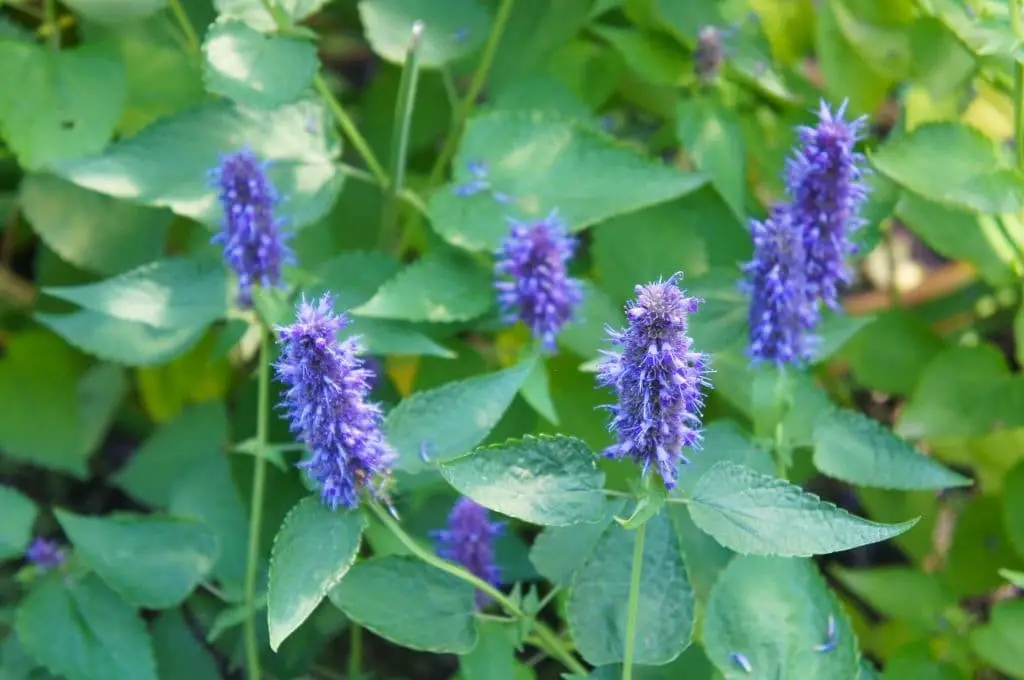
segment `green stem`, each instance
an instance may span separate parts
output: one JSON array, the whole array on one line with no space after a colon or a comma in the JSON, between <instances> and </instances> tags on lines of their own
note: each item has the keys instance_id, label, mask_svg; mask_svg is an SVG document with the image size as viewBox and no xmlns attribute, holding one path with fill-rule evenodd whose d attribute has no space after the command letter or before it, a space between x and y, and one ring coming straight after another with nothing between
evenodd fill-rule
<instances>
[{"instance_id":1,"label":"green stem","mask_svg":"<svg viewBox=\"0 0 1024 680\"><path fill-rule=\"evenodd\" d=\"M383 167L378 160L367 142L358 130L354 122L348 115L328 85L322 74L317 74L314 80L315 88L325 101L340 125L346 137L360 155L365 163L376 179L378 185L384 187L388 185L388 177Z\"/></svg>"},{"instance_id":2,"label":"green stem","mask_svg":"<svg viewBox=\"0 0 1024 680\"><path fill-rule=\"evenodd\" d=\"M45 0L44 9L44 21L49 31L49 39L51 47L54 51L60 50L60 29L57 19L58 14L56 0Z\"/></svg>"},{"instance_id":3,"label":"green stem","mask_svg":"<svg viewBox=\"0 0 1024 680\"><path fill-rule=\"evenodd\" d=\"M348 677L353 680L361 676L363 649L363 632L362 627L353 621L350 621L350 646L348 662Z\"/></svg>"},{"instance_id":4,"label":"green stem","mask_svg":"<svg viewBox=\"0 0 1024 680\"><path fill-rule=\"evenodd\" d=\"M190 50L193 54L198 55L200 51L200 42L194 27L187 14L180 0L168 0L168 6L175 18L188 44Z\"/></svg>"},{"instance_id":5,"label":"green stem","mask_svg":"<svg viewBox=\"0 0 1024 680\"><path fill-rule=\"evenodd\" d=\"M1015 149L1018 168L1024 171L1024 65L1015 55L1014 60L1014 93ZM1018 39L1024 38L1024 31L1022 31L1021 18L1020 0L1009 0L1011 30Z\"/></svg>"},{"instance_id":6,"label":"green stem","mask_svg":"<svg viewBox=\"0 0 1024 680\"><path fill-rule=\"evenodd\" d=\"M388 250L392 242L398 214L398 199L404 187L406 165L411 121L419 73L419 58L422 32L424 27L422 22L416 21L413 26L399 87L392 132L390 164L390 180L383 204L381 229L379 237L382 250Z\"/></svg>"},{"instance_id":7,"label":"green stem","mask_svg":"<svg viewBox=\"0 0 1024 680\"><path fill-rule=\"evenodd\" d=\"M441 180L445 169L453 158L464 127L484 86L514 4L514 0L502 0L497 13L480 61L470 83L469 89L456 112L454 124L432 169L429 177L428 186L435 187Z\"/></svg>"},{"instance_id":8,"label":"green stem","mask_svg":"<svg viewBox=\"0 0 1024 680\"><path fill-rule=\"evenodd\" d=\"M250 515L249 540L245 579L244 595L247 614L245 622L245 646L246 662L249 680L259 680L261 676L258 641L256 633L256 586L260 554L260 537L265 490L266 470L266 455L254 456L254 467ZM265 455L268 440L270 397L270 358L271 350L269 332L260 325L260 348L259 359L256 442L261 452Z\"/></svg>"},{"instance_id":9,"label":"green stem","mask_svg":"<svg viewBox=\"0 0 1024 680\"><path fill-rule=\"evenodd\" d=\"M426 550L414 539L406 533L387 511L377 502L371 499L367 504L375 516L411 553L424 562L468 583L489 596L514 617L522 618L527 615L516 603L495 587L459 566L449 562ZM541 622L534 620L533 629L539 639L544 645L544 649L553 657L558 659L575 674L587 675L588 671L566 648L556 634Z\"/></svg>"},{"instance_id":10,"label":"green stem","mask_svg":"<svg viewBox=\"0 0 1024 680\"><path fill-rule=\"evenodd\" d=\"M635 648L636 628L638 612L638 605L643 559L646 522L637 529L632 563L630 589L627 607L627 621L625 635L625 646L623 662L622 680L631 680Z\"/></svg>"}]
</instances>

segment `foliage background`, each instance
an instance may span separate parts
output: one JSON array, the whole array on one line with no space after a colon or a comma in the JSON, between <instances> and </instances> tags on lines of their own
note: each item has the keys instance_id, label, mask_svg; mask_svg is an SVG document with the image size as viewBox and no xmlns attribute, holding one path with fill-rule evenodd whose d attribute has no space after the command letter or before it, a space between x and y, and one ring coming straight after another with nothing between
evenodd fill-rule
<instances>
[{"instance_id":1,"label":"foliage background","mask_svg":"<svg viewBox=\"0 0 1024 680\"><path fill-rule=\"evenodd\" d=\"M821 98L871 117L866 149L873 169L858 284L846 297L847 315L829 317L818 364L795 379L795 402L783 430L796 458L790 480L877 523L922 519L895 540L810 560L736 556L699 531L679 504L656 516L648 530L676 549L649 578L654 589L684 562L702 634L671 664L640 669L642 679L748 677L728 657L739 641L762 650L750 677L1024 678L1024 604L1012 582L1024 566L1024 393L1020 273L1024 262L1021 46L1013 3L946 0L349 0L279 0L274 18L258 0L9 0L0 6L0 218L0 324L0 478L0 677L88 680L240 677L242 596L256 421L255 340L247 319L231 308L230 281L209 238L221 215L207 173L221 154L246 144L271 161L300 264L287 275L294 292L334 291L382 373L374 395L389 410L388 433L402 457L394 499L408 532L421 539L443 525L454 491L417 455L425 440L435 462L527 434L567 433L597 452L610 441L591 367L633 286L684 270L689 291L707 299L692 328L698 347L715 355L706 444L690 478L724 458L772 473L763 445L761 385L743 356L747 304L735 284L751 249L746 222L780 196L782 162ZM363 666L377 678L555 678L557 662L512 649L515 637L496 621L477 621L479 641L453 656L401 650L386 640L435 626L445 612L391 622L400 632L359 638L340 609L327 601L274 653L264 644L263 663L270 678L345 677L356 639L364 641ZM496 321L488 257L506 230L505 215L536 216L556 207L583 240L573 271L588 282L582 318L563 333L557 356L521 362L527 334ZM599 600L616 566L569 559L597 540L569 527L542 530L517 520L498 550L507 581L563 586L541 617L558 629L568 620L579 649L600 649L611 633L573 624L572 574L592 568ZM285 422L270 422L269 477L261 525L264 561L287 512L307 494ZM392 133L410 27L417 18L426 24L407 150L397 155ZM20 559L32 535L58 536L74 549L74 577L38 574ZM816 670L811 652L832 602L839 601L842 672ZM710 83L697 77L701 28L718 28L725 60ZM354 124L375 159L397 158L407 180L392 205L378 175L394 175L394 163L369 164L345 125ZM368 518L362 551L380 556L405 553L377 519ZM473 162L486 162L492 187L512 200L502 204L488 191L458 197ZM678 618L671 597L646 601L641 623L658 632ZM264 295L256 308L266 323L285 323L293 312L285 296ZM512 6L484 80L474 78L497 15ZM600 461L609 488L626 492L637 473L632 466ZM379 606L410 617L423 597L421 584ZM913 457L909 442L975 482ZM777 676L761 675L773 649L788 651ZM366 587L383 598L393 582L380 575ZM607 665L590 677L618 677Z\"/></svg>"}]
</instances>

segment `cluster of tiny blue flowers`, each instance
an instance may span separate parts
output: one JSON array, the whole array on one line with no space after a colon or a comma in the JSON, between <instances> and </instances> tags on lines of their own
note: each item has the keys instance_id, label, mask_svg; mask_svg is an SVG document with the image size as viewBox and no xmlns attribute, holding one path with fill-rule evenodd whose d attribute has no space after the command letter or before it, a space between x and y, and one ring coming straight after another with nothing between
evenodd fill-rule
<instances>
[{"instance_id":1,"label":"cluster of tiny blue flowers","mask_svg":"<svg viewBox=\"0 0 1024 680\"><path fill-rule=\"evenodd\" d=\"M482 162L470 162L467 167L469 172L474 178L464 184L458 185L453 189L454 194L461 197L471 196L485 191L490 193L491 196L496 202L504 204L510 203L512 199L508 195L498 191L494 188L489 178L489 171L487 165Z\"/></svg>"},{"instance_id":2,"label":"cluster of tiny blue flowers","mask_svg":"<svg viewBox=\"0 0 1024 680\"><path fill-rule=\"evenodd\" d=\"M236 152L223 156L218 167L210 173L219 191L219 199L223 208L222 229L213 237L212 242L223 246L223 259L238 276L238 304L244 308L252 305L252 288L258 284L264 287L278 286L281 281L282 266L292 261L293 256L286 242L286 235L282 229L283 221L274 214L279 195L266 175L266 167L251 150L244 148Z\"/></svg>"},{"instance_id":3,"label":"cluster of tiny blue flowers","mask_svg":"<svg viewBox=\"0 0 1024 680\"><path fill-rule=\"evenodd\" d=\"M579 281L568 276L567 263L572 258L576 244L575 239L568 235L565 225L553 210L545 219L531 223L512 220L510 231L499 250L495 270L497 281L498 300L504 320L511 323L521 319L546 350L554 350L557 335L572 318L583 297L583 290Z\"/></svg>"},{"instance_id":4,"label":"cluster of tiny blue flowers","mask_svg":"<svg viewBox=\"0 0 1024 680\"><path fill-rule=\"evenodd\" d=\"M609 428L617 434L617 442L604 451L611 458L631 457L641 465L645 475L654 466L669 489L676 487L679 462L689 463L683 452L684 448L698 448L701 441L701 416L704 400L704 388L710 387L709 357L695 350L688 334L688 316L697 311L700 299L686 296L677 284L678 274L667 280L636 287L636 300L625 305L629 327L622 333L609 329L612 342L622 347L622 353L605 352L598 379L601 385L614 387L618 397L617 403L609 407L612 414Z\"/></svg>"},{"instance_id":5,"label":"cluster of tiny blue flowers","mask_svg":"<svg viewBox=\"0 0 1024 680\"><path fill-rule=\"evenodd\" d=\"M373 376L356 355L359 348L357 337L338 342L336 335L347 323L346 316L333 313L330 296L326 294L314 305L303 299L298 307L296 323L276 329L283 347L280 357L275 366L278 379L288 387L283 400L293 429L308 447L312 457L299 465L319 488L323 503L333 510L340 506L355 508L358 504L358 491L365 487L375 494L380 491L379 484L389 473L396 454L386 442L381 429L382 415L378 406L367 400Z\"/></svg>"},{"instance_id":6,"label":"cluster of tiny blue flowers","mask_svg":"<svg viewBox=\"0 0 1024 680\"><path fill-rule=\"evenodd\" d=\"M504 522L489 522L487 510L468 498L463 497L456 502L448 518L447 529L432 532L437 542L437 551L440 556L463 566L471 573L494 586L500 585L500 571L495 561L495 542L504 529ZM489 596L481 591L477 591L476 596L477 607L482 608L490 601Z\"/></svg>"},{"instance_id":7,"label":"cluster of tiny blue flowers","mask_svg":"<svg viewBox=\"0 0 1024 680\"><path fill-rule=\"evenodd\" d=\"M64 551L56 541L40 537L36 537L30 544L26 551L25 558L31 563L44 570L54 569L59 567L65 562L65 555Z\"/></svg>"}]
</instances>

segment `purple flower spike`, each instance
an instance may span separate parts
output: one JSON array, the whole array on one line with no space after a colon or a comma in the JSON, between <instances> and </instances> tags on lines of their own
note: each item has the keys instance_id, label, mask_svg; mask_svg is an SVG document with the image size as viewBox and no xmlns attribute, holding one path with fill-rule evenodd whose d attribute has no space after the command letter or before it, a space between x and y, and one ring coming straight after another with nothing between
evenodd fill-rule
<instances>
[{"instance_id":1,"label":"purple flower spike","mask_svg":"<svg viewBox=\"0 0 1024 680\"><path fill-rule=\"evenodd\" d=\"M511 323L521 319L547 350L554 351L556 336L572 318L583 297L583 290L579 281L568 277L567 264L573 255L576 244L575 239L568 235L565 226L553 210L545 219L534 223L511 221L511 229L498 253L498 259L495 268L499 304L505 321Z\"/></svg>"},{"instance_id":2,"label":"purple flower spike","mask_svg":"<svg viewBox=\"0 0 1024 680\"><path fill-rule=\"evenodd\" d=\"M463 566L471 573L490 584L496 586L500 585L500 571L495 562L495 542L504 529L504 523L488 521L488 510L468 498L463 497L456 502L449 516L447 529L432 532L437 541L437 551L440 556ZM481 591L477 591L476 596L477 607L482 609L489 603L490 597Z\"/></svg>"},{"instance_id":3,"label":"purple flower spike","mask_svg":"<svg viewBox=\"0 0 1024 680\"><path fill-rule=\"evenodd\" d=\"M774 207L771 215L764 222L752 221L751 230L755 248L753 260L744 266L746 280L743 287L752 297L749 313L749 344L748 353L753 362L768 361L781 365L789 364L800 365L812 358L817 339L814 334L819 318L818 303L809 293L806 275L806 252L802 233L793 225L787 204Z\"/></svg>"},{"instance_id":4,"label":"purple flower spike","mask_svg":"<svg viewBox=\"0 0 1024 680\"><path fill-rule=\"evenodd\" d=\"M388 476L396 455L386 442L381 429L382 415L378 405L367 401L373 375L356 355L359 348L358 339L353 336L339 343L335 335L348 323L345 314L334 315L329 294L325 294L315 306L303 299L298 309L296 323L276 329L283 347L276 369L277 378L288 387L283 400L293 431L304 441L312 453L311 458L298 465L320 489L322 502L333 510L340 506L355 508L358 504L358 491L366 486L376 495L381 495L380 482Z\"/></svg>"},{"instance_id":5,"label":"purple flower spike","mask_svg":"<svg viewBox=\"0 0 1024 680\"><path fill-rule=\"evenodd\" d=\"M654 466L670 490L676 485L678 463L689 463L683 453L684 448L699 448L702 437L700 429L705 387L710 387L708 355L694 351L688 332L688 316L697 311L700 299L686 296L677 286L677 274L667 280L635 287L637 298L625 306L629 327L621 332L608 329L612 342L623 347L621 355L607 351L598 378L601 385L614 387L618 397L617 403L608 407L612 414L609 429L617 434L617 443L606 449L605 454L612 458L631 457L642 465L644 475Z\"/></svg>"},{"instance_id":6,"label":"purple flower spike","mask_svg":"<svg viewBox=\"0 0 1024 680\"><path fill-rule=\"evenodd\" d=\"M266 174L266 164L260 161L251 150L244 148L236 152L223 156L218 167L210 173L220 191L219 198L223 208L222 230L213 237L212 242L223 246L223 259L238 276L238 304L244 308L252 305L252 286L274 287L280 285L282 266L293 261L293 255L286 242L288 237L282 230L283 220L274 215L279 196Z\"/></svg>"},{"instance_id":7,"label":"purple flower spike","mask_svg":"<svg viewBox=\"0 0 1024 680\"><path fill-rule=\"evenodd\" d=\"M786 164L786 182L791 201L792 224L803 234L807 259L806 276L810 294L835 310L839 308L839 288L852 282L852 272L845 259L857 250L849 236L865 223L858 213L867 197L867 188L862 180L864 156L853 149L867 120L864 116L848 122L844 118L847 101L833 114L823 100L818 113L819 121L815 127L802 127L798 130L801 146Z\"/></svg>"},{"instance_id":8,"label":"purple flower spike","mask_svg":"<svg viewBox=\"0 0 1024 680\"><path fill-rule=\"evenodd\" d=\"M27 550L25 556L28 561L41 569L46 570L54 569L60 567L64 562L66 557L64 551L57 542L46 538L37 537L32 541Z\"/></svg>"}]
</instances>

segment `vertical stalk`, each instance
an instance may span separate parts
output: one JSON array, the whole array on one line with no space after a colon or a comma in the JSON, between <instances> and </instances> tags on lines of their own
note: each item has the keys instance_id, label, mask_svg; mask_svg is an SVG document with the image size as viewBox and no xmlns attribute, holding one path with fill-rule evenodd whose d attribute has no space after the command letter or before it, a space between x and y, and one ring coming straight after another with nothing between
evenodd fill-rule
<instances>
[{"instance_id":1,"label":"vertical stalk","mask_svg":"<svg viewBox=\"0 0 1024 680\"><path fill-rule=\"evenodd\" d=\"M387 250L392 244L397 218L398 198L404 186L410 128L419 73L419 60L421 40L424 24L417 20L413 25L401 77L395 111L391 142L390 171L390 178L383 204L381 229L379 238L382 249Z\"/></svg>"},{"instance_id":2,"label":"vertical stalk","mask_svg":"<svg viewBox=\"0 0 1024 680\"><path fill-rule=\"evenodd\" d=\"M55 51L60 50L60 28L58 25L57 17L58 13L56 0L45 0L44 7L44 22L49 32L49 40L51 48Z\"/></svg>"},{"instance_id":3,"label":"vertical stalk","mask_svg":"<svg viewBox=\"0 0 1024 680\"><path fill-rule=\"evenodd\" d=\"M350 630L350 643L348 663L348 677L353 680L357 678L361 677L363 651L363 631L361 626L355 622L350 620L349 622Z\"/></svg>"},{"instance_id":4,"label":"vertical stalk","mask_svg":"<svg viewBox=\"0 0 1024 680\"><path fill-rule=\"evenodd\" d=\"M198 55L200 51L200 45L198 36L180 0L168 0L168 5L170 10L174 16L188 44L190 50L194 55Z\"/></svg>"},{"instance_id":5,"label":"vertical stalk","mask_svg":"<svg viewBox=\"0 0 1024 680\"><path fill-rule=\"evenodd\" d=\"M260 668L259 649L256 631L256 589L260 552L260 534L265 491L266 465L270 401L270 334L260 323L260 341L257 408L257 454L254 458L254 468L251 497L249 539L244 589L246 615L244 632L246 665L249 680L260 680Z\"/></svg>"},{"instance_id":6,"label":"vertical stalk","mask_svg":"<svg viewBox=\"0 0 1024 680\"><path fill-rule=\"evenodd\" d=\"M625 645L622 675L622 680L632 680L632 671L635 648L639 593L641 580L646 522L636 530L636 539L634 549L631 572L631 578L627 608L627 619Z\"/></svg>"},{"instance_id":7,"label":"vertical stalk","mask_svg":"<svg viewBox=\"0 0 1024 680\"><path fill-rule=\"evenodd\" d=\"M318 93L322 96L341 127L345 136L362 158L376 179L378 186L385 187L388 183L387 174L365 139L358 130L354 122L344 109L328 85L322 74L317 74L314 80L314 85Z\"/></svg>"},{"instance_id":8,"label":"vertical stalk","mask_svg":"<svg viewBox=\"0 0 1024 680\"><path fill-rule=\"evenodd\" d=\"M1014 126L1015 134L1014 139L1017 164L1019 169L1024 170L1024 65L1015 55L1014 60ZM1009 0L1011 28L1018 40L1024 39L1024 31L1022 31L1020 0Z\"/></svg>"}]
</instances>

